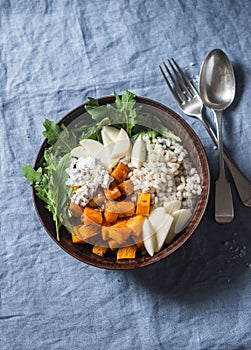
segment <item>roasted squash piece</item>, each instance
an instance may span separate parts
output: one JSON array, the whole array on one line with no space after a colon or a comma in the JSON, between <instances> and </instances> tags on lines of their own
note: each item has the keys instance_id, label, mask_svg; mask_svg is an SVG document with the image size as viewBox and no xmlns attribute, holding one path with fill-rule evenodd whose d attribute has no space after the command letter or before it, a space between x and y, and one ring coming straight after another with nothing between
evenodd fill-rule
<instances>
[{"instance_id":1,"label":"roasted squash piece","mask_svg":"<svg viewBox=\"0 0 251 350\"><path fill-rule=\"evenodd\" d=\"M117 241L115 240L109 240L108 243L109 247L113 252L117 247L118 249L119 245Z\"/></svg>"},{"instance_id":2,"label":"roasted squash piece","mask_svg":"<svg viewBox=\"0 0 251 350\"><path fill-rule=\"evenodd\" d=\"M87 239L95 236L99 234L101 230L101 226L99 225L88 225L84 224L86 225L81 225L78 229L78 234L79 238L83 240L84 241L89 240Z\"/></svg>"},{"instance_id":3,"label":"roasted squash piece","mask_svg":"<svg viewBox=\"0 0 251 350\"><path fill-rule=\"evenodd\" d=\"M131 201L107 201L105 208L104 217L106 221L112 222L116 222L117 218L122 218L134 215L135 211L135 207L133 202Z\"/></svg>"},{"instance_id":4,"label":"roasted squash piece","mask_svg":"<svg viewBox=\"0 0 251 350\"><path fill-rule=\"evenodd\" d=\"M72 238L72 242L74 243L81 244L86 243L84 241L77 236L73 234L71 234Z\"/></svg>"},{"instance_id":5,"label":"roasted squash piece","mask_svg":"<svg viewBox=\"0 0 251 350\"><path fill-rule=\"evenodd\" d=\"M121 162L119 162L114 169L111 174L111 175L115 180L118 184L122 183L127 177L131 170L130 169L127 165Z\"/></svg>"},{"instance_id":6,"label":"roasted squash piece","mask_svg":"<svg viewBox=\"0 0 251 350\"><path fill-rule=\"evenodd\" d=\"M138 237L139 237L142 231L142 227L144 220L144 219L143 215L137 215L128 219L126 223L126 226L130 228L132 232L132 234Z\"/></svg>"},{"instance_id":7,"label":"roasted squash piece","mask_svg":"<svg viewBox=\"0 0 251 350\"><path fill-rule=\"evenodd\" d=\"M115 181L114 182L113 181L109 187L109 189L105 189L105 195L108 200L113 200L119 198L121 195L121 193Z\"/></svg>"},{"instance_id":8,"label":"roasted squash piece","mask_svg":"<svg viewBox=\"0 0 251 350\"><path fill-rule=\"evenodd\" d=\"M96 224L101 225L103 220L102 215L102 214L100 211L90 207L85 207L84 211L81 217L81 222L82 222L87 225L90 224Z\"/></svg>"},{"instance_id":9,"label":"roasted squash piece","mask_svg":"<svg viewBox=\"0 0 251 350\"><path fill-rule=\"evenodd\" d=\"M124 259L135 259L137 250L137 246L135 245L130 245L132 246L123 247L119 248L117 254L117 260Z\"/></svg>"},{"instance_id":10,"label":"roasted squash piece","mask_svg":"<svg viewBox=\"0 0 251 350\"><path fill-rule=\"evenodd\" d=\"M115 224L109 227L108 230L109 234L109 238L110 238L120 244L124 243L128 238L130 236L131 230L130 228L126 226L126 220L120 220Z\"/></svg>"},{"instance_id":11,"label":"roasted squash piece","mask_svg":"<svg viewBox=\"0 0 251 350\"><path fill-rule=\"evenodd\" d=\"M101 229L101 236L103 241L107 241L109 238L109 226L111 226L111 223L106 223L106 226L103 222Z\"/></svg>"},{"instance_id":12,"label":"roasted squash piece","mask_svg":"<svg viewBox=\"0 0 251 350\"><path fill-rule=\"evenodd\" d=\"M119 217L122 218L131 216L135 214L135 207L133 202L131 201L119 201L121 202L117 202L117 209Z\"/></svg>"},{"instance_id":13,"label":"roasted squash piece","mask_svg":"<svg viewBox=\"0 0 251 350\"><path fill-rule=\"evenodd\" d=\"M93 198L93 201L99 206L104 203L104 202L106 198L104 193L102 189L100 188L99 188Z\"/></svg>"},{"instance_id":14,"label":"roasted squash piece","mask_svg":"<svg viewBox=\"0 0 251 350\"><path fill-rule=\"evenodd\" d=\"M148 216L150 211L150 206L151 194L149 193L140 193L138 196L137 205L136 214L139 215Z\"/></svg>"},{"instance_id":15,"label":"roasted squash piece","mask_svg":"<svg viewBox=\"0 0 251 350\"><path fill-rule=\"evenodd\" d=\"M116 211L116 203L118 202L108 201L107 201L105 205L104 218L107 222L113 223L117 221L118 215L118 213Z\"/></svg>"},{"instance_id":16,"label":"roasted squash piece","mask_svg":"<svg viewBox=\"0 0 251 350\"><path fill-rule=\"evenodd\" d=\"M88 203L88 207L89 206L95 209L99 208L99 206L94 200L90 200Z\"/></svg>"},{"instance_id":17,"label":"roasted squash piece","mask_svg":"<svg viewBox=\"0 0 251 350\"><path fill-rule=\"evenodd\" d=\"M125 181L124 181L118 185L118 187L122 195L123 194L125 196L129 196L133 193L134 189L134 186L132 181L131 180L127 180Z\"/></svg>"},{"instance_id":18,"label":"roasted squash piece","mask_svg":"<svg viewBox=\"0 0 251 350\"><path fill-rule=\"evenodd\" d=\"M70 202L70 209L72 213L72 214L74 217L78 217L82 215L83 211L83 208L77 204L73 202Z\"/></svg>"},{"instance_id":19,"label":"roasted squash piece","mask_svg":"<svg viewBox=\"0 0 251 350\"><path fill-rule=\"evenodd\" d=\"M74 243L78 243L82 244L84 243L82 239L80 237L79 231L78 231L81 226L82 225L77 225L73 226L73 231L75 232L71 232L72 242Z\"/></svg>"},{"instance_id":20,"label":"roasted squash piece","mask_svg":"<svg viewBox=\"0 0 251 350\"><path fill-rule=\"evenodd\" d=\"M92 249L92 252L97 255L103 257L106 253L108 249L107 247L97 246L99 245L94 245Z\"/></svg>"}]
</instances>

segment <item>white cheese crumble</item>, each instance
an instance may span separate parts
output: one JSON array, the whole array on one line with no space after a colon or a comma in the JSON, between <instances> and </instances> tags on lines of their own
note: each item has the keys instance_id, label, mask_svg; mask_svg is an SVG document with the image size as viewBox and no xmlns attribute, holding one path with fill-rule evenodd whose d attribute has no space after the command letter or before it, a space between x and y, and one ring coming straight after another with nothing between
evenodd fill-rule
<instances>
[{"instance_id":1,"label":"white cheese crumble","mask_svg":"<svg viewBox=\"0 0 251 350\"><path fill-rule=\"evenodd\" d=\"M69 167L66 170L69 176L68 180L66 181L66 185L71 186L80 186L72 195L71 201L77 204L84 206L92 199L99 186L105 188L109 188L109 186L113 180L113 179L96 158L90 157L80 157L79 159L71 158Z\"/></svg>"}]
</instances>

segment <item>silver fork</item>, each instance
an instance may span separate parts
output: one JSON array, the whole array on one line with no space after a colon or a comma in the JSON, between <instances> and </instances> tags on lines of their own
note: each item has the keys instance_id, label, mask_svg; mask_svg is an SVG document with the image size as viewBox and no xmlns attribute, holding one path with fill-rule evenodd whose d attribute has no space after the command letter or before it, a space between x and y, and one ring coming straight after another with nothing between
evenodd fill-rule
<instances>
[{"instance_id":1,"label":"silver fork","mask_svg":"<svg viewBox=\"0 0 251 350\"><path fill-rule=\"evenodd\" d=\"M203 116L202 112L203 106L203 102L196 89L182 70L178 65L172 57L172 60L168 60L170 66L172 70L172 72L163 61L163 64L173 84L173 87L160 65L159 67L164 78L173 96L177 102L179 106L184 113L188 115L196 118L200 120L208 132L215 145L218 146L217 138L215 134ZM244 205L251 208L251 184L245 176L241 172L231 159L227 152L224 150L223 156L226 163L229 169L241 200Z\"/></svg>"}]
</instances>

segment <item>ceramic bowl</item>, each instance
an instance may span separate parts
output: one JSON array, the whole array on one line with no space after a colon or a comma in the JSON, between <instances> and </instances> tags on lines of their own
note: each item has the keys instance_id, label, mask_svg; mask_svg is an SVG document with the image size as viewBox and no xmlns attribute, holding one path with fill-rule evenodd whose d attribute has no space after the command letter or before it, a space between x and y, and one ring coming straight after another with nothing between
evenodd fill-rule
<instances>
[{"instance_id":1,"label":"ceramic bowl","mask_svg":"<svg viewBox=\"0 0 251 350\"><path fill-rule=\"evenodd\" d=\"M144 105L144 107L150 111L154 110L154 112L164 124L182 139L182 143L185 147L193 164L196 168L200 177L202 190L192 217L188 225L176 238L172 244L166 246L152 257L147 254L140 256L133 260L117 261L115 256L109 253L104 257L100 257L92 253L90 245L84 244L73 244L70 236L66 229L62 227L60 233L60 242L56 238L55 225L51 215L45 207L43 202L36 196L33 189L33 197L36 210L42 224L47 232L54 242L60 246L65 252L84 263L92 265L101 268L118 270L133 269L149 265L157 262L167 257L181 247L192 235L200 223L206 208L208 200L210 188L210 174L208 161L203 147L199 138L190 126L176 113L169 108L155 101L141 97L137 97L137 102ZM59 125L63 123L67 126L77 118L82 115L84 119L86 114L84 104L79 106L70 112L58 123ZM43 156L44 150L48 145L45 139L39 151L36 159L34 168L37 169ZM98 99L100 106L104 105L108 103L114 103L115 99L113 95Z\"/></svg>"}]
</instances>

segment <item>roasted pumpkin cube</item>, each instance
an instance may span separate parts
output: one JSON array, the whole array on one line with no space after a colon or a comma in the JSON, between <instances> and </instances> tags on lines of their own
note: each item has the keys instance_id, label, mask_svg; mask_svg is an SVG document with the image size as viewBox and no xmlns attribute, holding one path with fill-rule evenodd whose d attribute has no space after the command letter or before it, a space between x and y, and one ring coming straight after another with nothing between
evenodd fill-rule
<instances>
[{"instance_id":1,"label":"roasted pumpkin cube","mask_svg":"<svg viewBox=\"0 0 251 350\"><path fill-rule=\"evenodd\" d=\"M114 251L117 247L118 249L119 245L117 241L116 240L112 240L112 239L108 241L108 244L111 250Z\"/></svg>"},{"instance_id":2,"label":"roasted pumpkin cube","mask_svg":"<svg viewBox=\"0 0 251 350\"><path fill-rule=\"evenodd\" d=\"M107 241L109 238L109 226L102 225L101 230L101 234L102 240Z\"/></svg>"},{"instance_id":3,"label":"roasted pumpkin cube","mask_svg":"<svg viewBox=\"0 0 251 350\"><path fill-rule=\"evenodd\" d=\"M119 198L121 195L121 193L115 181L113 182L112 182L108 189L103 190L105 191L105 195L108 200L113 200Z\"/></svg>"},{"instance_id":4,"label":"roasted pumpkin cube","mask_svg":"<svg viewBox=\"0 0 251 350\"><path fill-rule=\"evenodd\" d=\"M82 215L83 211L83 208L79 205L73 202L70 202L70 209L72 213L72 214L74 217L78 217Z\"/></svg>"},{"instance_id":5,"label":"roasted pumpkin cube","mask_svg":"<svg viewBox=\"0 0 251 350\"><path fill-rule=\"evenodd\" d=\"M73 234L71 234L72 238L72 241L73 243L82 244L85 242L77 236Z\"/></svg>"},{"instance_id":6,"label":"roasted pumpkin cube","mask_svg":"<svg viewBox=\"0 0 251 350\"><path fill-rule=\"evenodd\" d=\"M122 195L123 194L125 196L129 196L133 193L134 189L134 186L132 181L131 180L127 180L125 181L124 181L118 185L118 187Z\"/></svg>"},{"instance_id":7,"label":"roasted pumpkin cube","mask_svg":"<svg viewBox=\"0 0 251 350\"><path fill-rule=\"evenodd\" d=\"M85 224L96 224L101 225L103 220L102 214L100 211L90 207L85 207L84 211L81 217L81 222L83 222Z\"/></svg>"},{"instance_id":8,"label":"roasted pumpkin cube","mask_svg":"<svg viewBox=\"0 0 251 350\"><path fill-rule=\"evenodd\" d=\"M132 246L123 247L119 248L117 254L117 260L126 259L135 259L137 250L137 246L135 245L130 245Z\"/></svg>"},{"instance_id":9,"label":"roasted pumpkin cube","mask_svg":"<svg viewBox=\"0 0 251 350\"><path fill-rule=\"evenodd\" d=\"M106 253L108 249L109 248L101 246L95 245L94 245L92 249L92 252L97 255L103 257Z\"/></svg>"},{"instance_id":10,"label":"roasted pumpkin cube","mask_svg":"<svg viewBox=\"0 0 251 350\"><path fill-rule=\"evenodd\" d=\"M148 216L150 212L150 206L151 194L149 193L140 193L138 196L137 205L136 214L139 215Z\"/></svg>"},{"instance_id":11,"label":"roasted pumpkin cube","mask_svg":"<svg viewBox=\"0 0 251 350\"><path fill-rule=\"evenodd\" d=\"M79 232L78 230L80 226L81 228L81 225L77 225L73 226L73 232L71 232L72 242L74 243L78 243L82 244L84 243L82 239L80 237Z\"/></svg>"},{"instance_id":12,"label":"roasted pumpkin cube","mask_svg":"<svg viewBox=\"0 0 251 350\"><path fill-rule=\"evenodd\" d=\"M114 240L118 243L121 244L125 242L128 238L130 236L131 230L130 228L126 226L126 220L120 220L115 224L111 226L108 228L109 236L110 238Z\"/></svg>"},{"instance_id":13,"label":"roasted pumpkin cube","mask_svg":"<svg viewBox=\"0 0 251 350\"><path fill-rule=\"evenodd\" d=\"M113 223L117 221L118 215L118 213L116 211L116 203L118 202L108 201L107 201L105 205L104 218L107 222Z\"/></svg>"},{"instance_id":14,"label":"roasted pumpkin cube","mask_svg":"<svg viewBox=\"0 0 251 350\"><path fill-rule=\"evenodd\" d=\"M115 180L118 184L122 183L127 177L131 170L130 169L127 165L121 162L119 162L114 169L111 174L111 175Z\"/></svg>"},{"instance_id":15,"label":"roasted pumpkin cube","mask_svg":"<svg viewBox=\"0 0 251 350\"><path fill-rule=\"evenodd\" d=\"M141 233L142 231L142 227L144 220L144 219L143 215L137 215L128 219L126 223L126 226L130 228L132 232L132 234L138 237Z\"/></svg>"},{"instance_id":16,"label":"roasted pumpkin cube","mask_svg":"<svg viewBox=\"0 0 251 350\"><path fill-rule=\"evenodd\" d=\"M119 218L126 217L134 215L135 211L134 203L131 201L107 201L105 208L104 216L106 221L113 222L117 221L118 216Z\"/></svg>"},{"instance_id":17,"label":"roasted pumpkin cube","mask_svg":"<svg viewBox=\"0 0 251 350\"><path fill-rule=\"evenodd\" d=\"M99 225L90 225L84 224L86 225L81 225L78 229L78 235L83 241L87 241L90 238L95 236L99 234L101 230L101 226Z\"/></svg>"},{"instance_id":18,"label":"roasted pumpkin cube","mask_svg":"<svg viewBox=\"0 0 251 350\"><path fill-rule=\"evenodd\" d=\"M105 195L102 189L100 188L99 188L94 196L92 200L99 206L104 203L104 202L106 199Z\"/></svg>"},{"instance_id":19,"label":"roasted pumpkin cube","mask_svg":"<svg viewBox=\"0 0 251 350\"><path fill-rule=\"evenodd\" d=\"M119 201L121 202L117 202L117 209L119 217L120 218L128 217L134 215L135 213L135 207L133 202L131 201Z\"/></svg>"},{"instance_id":20,"label":"roasted pumpkin cube","mask_svg":"<svg viewBox=\"0 0 251 350\"><path fill-rule=\"evenodd\" d=\"M88 207L89 206L95 209L99 208L99 206L94 200L90 200L88 203Z\"/></svg>"}]
</instances>

